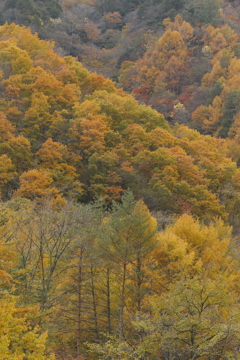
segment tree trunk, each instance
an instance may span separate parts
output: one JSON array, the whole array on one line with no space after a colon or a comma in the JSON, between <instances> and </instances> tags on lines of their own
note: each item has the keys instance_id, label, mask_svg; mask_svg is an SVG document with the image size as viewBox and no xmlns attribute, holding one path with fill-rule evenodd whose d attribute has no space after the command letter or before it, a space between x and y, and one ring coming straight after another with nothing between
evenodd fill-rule
<instances>
[{"instance_id":1,"label":"tree trunk","mask_svg":"<svg viewBox=\"0 0 240 360\"><path fill-rule=\"evenodd\" d=\"M140 312L141 310L142 295L141 294L142 278L141 265L141 261L140 257L138 257L137 262L137 311Z\"/></svg>"},{"instance_id":2,"label":"tree trunk","mask_svg":"<svg viewBox=\"0 0 240 360\"><path fill-rule=\"evenodd\" d=\"M77 359L79 360L82 358L81 349L81 335L82 331L81 326L81 320L82 300L82 268L83 252L83 248L81 248L80 251L79 255L78 272L78 299L77 306L78 304L77 321Z\"/></svg>"},{"instance_id":3,"label":"tree trunk","mask_svg":"<svg viewBox=\"0 0 240 360\"><path fill-rule=\"evenodd\" d=\"M93 305L94 321L95 327L96 339L99 340L99 332L98 323L97 308L96 297L95 290L94 277L93 268L91 265L91 282Z\"/></svg>"},{"instance_id":4,"label":"tree trunk","mask_svg":"<svg viewBox=\"0 0 240 360\"><path fill-rule=\"evenodd\" d=\"M122 342L123 338L123 318L124 314L125 300L125 293L126 275L127 265L124 261L123 269L123 273L122 286L121 293L120 308L119 325L119 342Z\"/></svg>"},{"instance_id":5,"label":"tree trunk","mask_svg":"<svg viewBox=\"0 0 240 360\"><path fill-rule=\"evenodd\" d=\"M111 302L110 285L110 270L111 269L107 268L107 318L108 324L107 331L109 335L111 332Z\"/></svg>"}]
</instances>

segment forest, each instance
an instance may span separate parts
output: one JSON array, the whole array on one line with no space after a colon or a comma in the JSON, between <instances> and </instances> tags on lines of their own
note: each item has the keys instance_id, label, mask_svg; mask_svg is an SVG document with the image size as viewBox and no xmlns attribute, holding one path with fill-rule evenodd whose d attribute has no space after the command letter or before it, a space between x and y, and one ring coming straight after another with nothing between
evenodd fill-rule
<instances>
[{"instance_id":1,"label":"forest","mask_svg":"<svg viewBox=\"0 0 240 360\"><path fill-rule=\"evenodd\" d=\"M0 309L0 360L132 360L239 360L240 338L240 248L240 6L238 1L206 0L48 0L0 0Z\"/></svg>"}]
</instances>

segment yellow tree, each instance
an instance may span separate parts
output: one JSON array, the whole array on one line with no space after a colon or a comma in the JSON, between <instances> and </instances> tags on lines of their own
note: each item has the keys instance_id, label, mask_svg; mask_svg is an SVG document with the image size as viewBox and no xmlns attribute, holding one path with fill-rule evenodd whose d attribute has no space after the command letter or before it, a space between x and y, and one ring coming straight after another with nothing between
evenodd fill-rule
<instances>
[{"instance_id":1,"label":"yellow tree","mask_svg":"<svg viewBox=\"0 0 240 360\"><path fill-rule=\"evenodd\" d=\"M131 324L133 331L140 335L120 343L113 339L100 345L92 345L91 348L97 351L102 359L120 359L145 358L154 359L159 358L168 360L176 356L180 359L188 359L207 358L213 354L217 356L228 355L236 356L238 349L239 334L238 324L239 320L238 285L240 273L238 267L238 260L236 253L231 252L231 229L221 221L216 222L208 226L202 224L189 215L184 215L163 232L158 234L158 241L151 254L152 270L149 274L151 278L151 290L145 298L141 310L135 317Z\"/></svg>"},{"instance_id":2,"label":"yellow tree","mask_svg":"<svg viewBox=\"0 0 240 360\"><path fill-rule=\"evenodd\" d=\"M1 295L0 300L0 355L2 359L7 360L50 360L55 358L54 355L46 355L46 350L45 346L47 333L39 334L39 328L37 327L33 328L28 322L25 315L30 310L17 308L16 306L14 297L6 294L7 295Z\"/></svg>"},{"instance_id":3,"label":"yellow tree","mask_svg":"<svg viewBox=\"0 0 240 360\"><path fill-rule=\"evenodd\" d=\"M175 30L168 29L163 35L157 42L155 46L155 50L151 53L146 53L146 58L147 62L159 68L165 66L172 56L175 56L178 60L183 62L186 59L187 53L183 38L179 32Z\"/></svg>"},{"instance_id":4,"label":"yellow tree","mask_svg":"<svg viewBox=\"0 0 240 360\"><path fill-rule=\"evenodd\" d=\"M223 102L220 96L216 96L213 100L212 105L207 106L201 105L192 113L192 117L193 123L195 127L201 129L205 134L209 134L213 135L217 134L218 128L219 127L222 115Z\"/></svg>"},{"instance_id":5,"label":"yellow tree","mask_svg":"<svg viewBox=\"0 0 240 360\"><path fill-rule=\"evenodd\" d=\"M140 321L141 317L136 321L137 328L142 330L145 334L139 347L137 353L143 355L159 356L164 359L169 359L169 354L174 357L177 353L180 359L206 357L211 355L236 354L239 335L237 324L239 320L238 285L240 273L238 266L238 254L231 252L231 228L220 221L213 223L208 226L202 224L189 215L183 215L175 224L166 229L165 233L160 233L158 243L154 250L154 256L158 266L154 278L154 290L160 295L150 297L152 315L149 319Z\"/></svg>"},{"instance_id":6,"label":"yellow tree","mask_svg":"<svg viewBox=\"0 0 240 360\"><path fill-rule=\"evenodd\" d=\"M9 288L13 291L11 283L12 277L8 274L6 270L13 270L13 266L17 264L16 257L16 252L10 251L8 246L0 242L0 287L1 291L0 300L0 355L1 359L8 360L53 360L54 356L50 354L46 356L46 348L45 346L47 334L41 332L40 328L32 326L27 319L27 315L31 312L36 311L36 309L26 308L20 308L16 306L16 300L15 296L8 293Z\"/></svg>"},{"instance_id":7,"label":"yellow tree","mask_svg":"<svg viewBox=\"0 0 240 360\"><path fill-rule=\"evenodd\" d=\"M203 272L210 278L215 276L217 272L221 273L223 265L229 279L233 279L238 276L239 270L234 276L232 273L232 265L237 268L236 263L232 263L232 259L228 256L231 242L231 227L224 225L222 220L208 226L202 225L190 215L185 214L180 217L173 226L169 227L165 233L160 233L158 243L154 251L156 260L161 268L161 264L164 264L164 269L161 270L161 273L167 282L171 282L179 276L181 276L181 272L194 275Z\"/></svg>"},{"instance_id":8,"label":"yellow tree","mask_svg":"<svg viewBox=\"0 0 240 360\"><path fill-rule=\"evenodd\" d=\"M9 182L16 176L15 168L13 164L12 163L11 159L9 159L7 155L1 155L0 158L0 196L6 196L6 191L7 191L6 187Z\"/></svg>"},{"instance_id":9,"label":"yellow tree","mask_svg":"<svg viewBox=\"0 0 240 360\"><path fill-rule=\"evenodd\" d=\"M216 54L218 52L223 48L234 49L238 41L238 37L237 35L232 28L228 25L224 25L221 29L219 28L214 28L213 26L209 25L206 29L203 38L204 44L210 46L212 52Z\"/></svg>"},{"instance_id":10,"label":"yellow tree","mask_svg":"<svg viewBox=\"0 0 240 360\"><path fill-rule=\"evenodd\" d=\"M3 113L0 113L0 154L7 156L10 158L18 173L22 171L26 170L30 167L31 163L32 157L30 146L30 142L24 137L20 135L16 137L14 135L14 128L10 122L6 119Z\"/></svg>"},{"instance_id":11,"label":"yellow tree","mask_svg":"<svg viewBox=\"0 0 240 360\"><path fill-rule=\"evenodd\" d=\"M38 162L38 169L43 171L48 172L51 177L55 187L63 194L71 197L77 194L81 193L81 183L77 180L78 176L76 169L73 165L80 161L81 157L73 154L69 152L66 146L60 143L54 141L50 138L45 142L40 150L36 154L36 158Z\"/></svg>"},{"instance_id":12,"label":"yellow tree","mask_svg":"<svg viewBox=\"0 0 240 360\"><path fill-rule=\"evenodd\" d=\"M178 14L175 18L173 22L171 22L169 18L165 19L163 22L163 23L167 29L170 29L178 31L181 35L185 42L187 42L192 38L194 31L194 30L190 23L187 22Z\"/></svg>"},{"instance_id":13,"label":"yellow tree","mask_svg":"<svg viewBox=\"0 0 240 360\"><path fill-rule=\"evenodd\" d=\"M18 190L14 194L15 197L19 196L20 197L24 197L32 200L35 199L42 200L45 198L54 198L59 195L59 191L53 184L53 180L50 173L47 171L34 169L23 173L20 177L20 186Z\"/></svg>"},{"instance_id":14,"label":"yellow tree","mask_svg":"<svg viewBox=\"0 0 240 360\"><path fill-rule=\"evenodd\" d=\"M166 87L169 79L170 83L172 78L170 69L177 67L178 69L177 74L181 68L181 71L187 56L187 49L182 36L177 30L173 30L170 28L168 28L163 35L154 45L154 46L147 51L143 59L142 63L139 64L139 68L137 76L136 81L140 86L145 88L148 94L154 93L154 86L156 86L155 92L158 89L164 90ZM175 91L176 84L171 88ZM171 65L168 65L170 60Z\"/></svg>"}]
</instances>

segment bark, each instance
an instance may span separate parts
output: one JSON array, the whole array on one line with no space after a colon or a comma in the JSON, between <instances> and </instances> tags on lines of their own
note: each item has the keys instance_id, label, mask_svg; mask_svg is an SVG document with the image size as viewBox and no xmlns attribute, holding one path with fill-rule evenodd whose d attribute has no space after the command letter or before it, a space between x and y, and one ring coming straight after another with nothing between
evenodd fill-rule
<instances>
[{"instance_id":1,"label":"bark","mask_svg":"<svg viewBox=\"0 0 240 360\"><path fill-rule=\"evenodd\" d=\"M77 335L76 333L77 341L77 359L79 360L82 358L81 347L81 339L82 331L81 324L82 300L82 274L83 254L83 248L81 248L80 251L79 255L78 272L78 298L77 302L78 302L77 321Z\"/></svg>"},{"instance_id":2,"label":"bark","mask_svg":"<svg viewBox=\"0 0 240 360\"><path fill-rule=\"evenodd\" d=\"M111 332L111 301L110 284L110 270L108 267L107 272L107 313L108 325L107 330L109 335Z\"/></svg>"},{"instance_id":3,"label":"bark","mask_svg":"<svg viewBox=\"0 0 240 360\"><path fill-rule=\"evenodd\" d=\"M94 321L95 327L96 339L99 340L99 330L98 323L97 306L96 297L95 288L94 279L93 268L91 265L91 283L92 293L93 305Z\"/></svg>"},{"instance_id":4,"label":"bark","mask_svg":"<svg viewBox=\"0 0 240 360\"><path fill-rule=\"evenodd\" d=\"M122 342L123 338L123 326L124 318L123 320L124 315L125 299L125 293L126 279L126 275L127 265L124 261L123 269L123 273L122 286L121 293L120 308L119 325L119 342Z\"/></svg>"}]
</instances>

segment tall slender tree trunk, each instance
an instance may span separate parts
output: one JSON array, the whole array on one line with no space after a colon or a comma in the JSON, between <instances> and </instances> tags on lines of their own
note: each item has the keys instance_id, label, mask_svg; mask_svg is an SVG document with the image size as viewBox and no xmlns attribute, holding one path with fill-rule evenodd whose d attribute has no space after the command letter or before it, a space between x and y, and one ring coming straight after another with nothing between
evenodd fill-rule
<instances>
[{"instance_id":1,"label":"tall slender tree trunk","mask_svg":"<svg viewBox=\"0 0 240 360\"><path fill-rule=\"evenodd\" d=\"M137 262L137 311L140 312L141 310L142 294L141 295L142 280L141 261L140 257L138 257Z\"/></svg>"},{"instance_id":2,"label":"tall slender tree trunk","mask_svg":"<svg viewBox=\"0 0 240 360\"><path fill-rule=\"evenodd\" d=\"M110 270L111 269L107 268L107 324L108 322L107 331L109 335L111 332L111 301L110 284Z\"/></svg>"},{"instance_id":3,"label":"tall slender tree trunk","mask_svg":"<svg viewBox=\"0 0 240 360\"><path fill-rule=\"evenodd\" d=\"M77 322L77 331L76 335L77 339L77 359L79 360L82 358L81 347L81 341L82 333L81 322L82 302L82 275L83 255L83 248L81 248L80 251L79 255L78 270L78 299L77 303L78 303Z\"/></svg>"},{"instance_id":4,"label":"tall slender tree trunk","mask_svg":"<svg viewBox=\"0 0 240 360\"><path fill-rule=\"evenodd\" d=\"M93 305L94 321L95 327L96 339L99 340L99 332L98 323L97 306L96 297L95 288L94 277L93 268L91 265L91 287L93 303Z\"/></svg>"},{"instance_id":5,"label":"tall slender tree trunk","mask_svg":"<svg viewBox=\"0 0 240 360\"><path fill-rule=\"evenodd\" d=\"M125 299L125 293L126 279L126 275L127 265L124 261L123 270L122 286L121 293L120 308L119 325L119 342L122 342L123 338L123 324L124 320L123 319L124 315Z\"/></svg>"},{"instance_id":6,"label":"tall slender tree trunk","mask_svg":"<svg viewBox=\"0 0 240 360\"><path fill-rule=\"evenodd\" d=\"M40 306L40 310L43 311L44 311L46 299L46 281L45 276L44 259L44 248L43 243L44 243L42 234L40 240L39 255L39 259L41 268L41 272L42 282L41 280L42 288L41 301Z\"/></svg>"}]
</instances>

